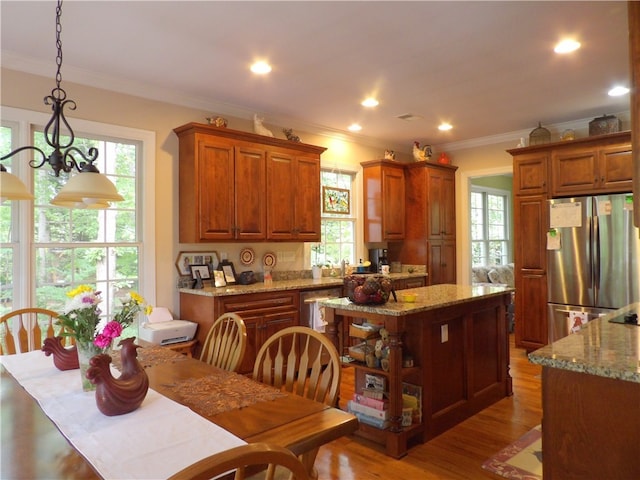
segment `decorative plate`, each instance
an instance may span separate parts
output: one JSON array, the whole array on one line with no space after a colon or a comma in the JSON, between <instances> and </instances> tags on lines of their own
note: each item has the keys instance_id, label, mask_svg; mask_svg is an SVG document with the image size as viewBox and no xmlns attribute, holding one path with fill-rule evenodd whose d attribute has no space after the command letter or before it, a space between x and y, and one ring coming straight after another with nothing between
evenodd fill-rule
<instances>
[{"instance_id":1,"label":"decorative plate","mask_svg":"<svg viewBox=\"0 0 640 480\"><path fill-rule=\"evenodd\" d=\"M268 252L264 254L263 259L263 265L267 267L271 268L275 267L277 260L276 256L273 252Z\"/></svg>"},{"instance_id":2,"label":"decorative plate","mask_svg":"<svg viewBox=\"0 0 640 480\"><path fill-rule=\"evenodd\" d=\"M254 262L255 258L255 253L253 249L246 247L248 248L243 248L240 252L240 260L243 265L248 266L252 264Z\"/></svg>"}]
</instances>

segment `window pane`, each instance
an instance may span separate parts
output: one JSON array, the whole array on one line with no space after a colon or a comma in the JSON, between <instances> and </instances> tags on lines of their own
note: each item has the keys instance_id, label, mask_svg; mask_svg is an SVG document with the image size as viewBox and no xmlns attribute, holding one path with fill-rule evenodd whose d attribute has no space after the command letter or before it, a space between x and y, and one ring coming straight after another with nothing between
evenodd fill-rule
<instances>
[{"instance_id":1,"label":"window pane","mask_svg":"<svg viewBox=\"0 0 640 480\"><path fill-rule=\"evenodd\" d=\"M353 265L355 254L355 218L349 215L354 215L354 207L349 214L330 214L321 212L322 218L321 243L311 246L311 265L323 265L338 266L344 259ZM333 171L321 170L321 185L345 189L352 191L353 175Z\"/></svg>"}]
</instances>

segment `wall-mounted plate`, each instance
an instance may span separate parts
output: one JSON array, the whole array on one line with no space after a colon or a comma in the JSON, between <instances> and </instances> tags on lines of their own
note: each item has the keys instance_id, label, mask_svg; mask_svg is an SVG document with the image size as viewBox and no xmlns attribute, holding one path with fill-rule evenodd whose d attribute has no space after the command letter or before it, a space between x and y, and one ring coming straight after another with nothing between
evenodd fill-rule
<instances>
[{"instance_id":1,"label":"wall-mounted plate","mask_svg":"<svg viewBox=\"0 0 640 480\"><path fill-rule=\"evenodd\" d=\"M252 248L246 247L247 248L243 248L240 252L240 261L243 265L248 266L254 263L255 259L255 253Z\"/></svg>"},{"instance_id":2,"label":"wall-mounted plate","mask_svg":"<svg viewBox=\"0 0 640 480\"><path fill-rule=\"evenodd\" d=\"M275 267L275 266L277 262L277 258L275 254L271 252L268 252L264 254L263 259L263 265L266 267L271 268Z\"/></svg>"}]
</instances>

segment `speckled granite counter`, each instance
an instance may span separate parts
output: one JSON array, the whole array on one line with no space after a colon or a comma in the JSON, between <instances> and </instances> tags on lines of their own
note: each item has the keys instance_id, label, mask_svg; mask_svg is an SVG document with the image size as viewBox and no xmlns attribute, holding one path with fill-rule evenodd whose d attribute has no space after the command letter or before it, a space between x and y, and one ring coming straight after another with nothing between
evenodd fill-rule
<instances>
[{"instance_id":1,"label":"speckled granite counter","mask_svg":"<svg viewBox=\"0 0 640 480\"><path fill-rule=\"evenodd\" d=\"M640 308L640 304L632 304L608 315L591 321L581 330L529 354L529 360L533 363L550 367L640 383L640 327L609 322L608 320L632 310L636 311Z\"/></svg>"},{"instance_id":2,"label":"speckled granite counter","mask_svg":"<svg viewBox=\"0 0 640 480\"><path fill-rule=\"evenodd\" d=\"M484 297L499 296L514 289L508 287L488 286L470 286L446 284L403 290L402 293L415 293L417 297L415 302L403 302L400 292L396 303L391 296L388 302L382 305L359 305L352 302L347 298L331 299L317 302L322 306L338 308L346 311L394 316L402 316L450 306L465 303L471 300Z\"/></svg>"},{"instance_id":3,"label":"speckled granite counter","mask_svg":"<svg viewBox=\"0 0 640 480\"><path fill-rule=\"evenodd\" d=\"M338 287L343 285L343 279L340 277L323 277L320 279L315 279L305 278L273 281L269 286L261 282L248 285L232 285L224 287L206 287L202 289L179 288L179 292L189 294L216 297L243 294L248 294L268 292L272 292L295 289L300 290L308 290L325 288ZM388 276L393 280L401 280L415 278L425 278L426 273L393 273Z\"/></svg>"},{"instance_id":4,"label":"speckled granite counter","mask_svg":"<svg viewBox=\"0 0 640 480\"><path fill-rule=\"evenodd\" d=\"M640 433L640 327L608 322L613 318L637 308L640 304L633 304L592 321L579 331L529 354L530 361L542 365L542 436L543 476L545 480L622 479L640 479L640 456L636 450Z\"/></svg>"}]
</instances>

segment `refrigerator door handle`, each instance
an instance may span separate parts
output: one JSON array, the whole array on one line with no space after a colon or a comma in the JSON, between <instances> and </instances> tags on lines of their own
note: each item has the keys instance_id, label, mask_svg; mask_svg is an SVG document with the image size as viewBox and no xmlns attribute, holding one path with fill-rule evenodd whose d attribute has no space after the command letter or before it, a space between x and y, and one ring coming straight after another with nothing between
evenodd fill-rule
<instances>
[{"instance_id":1,"label":"refrigerator door handle","mask_svg":"<svg viewBox=\"0 0 640 480\"><path fill-rule=\"evenodd\" d=\"M593 242L592 246L593 252L592 256L593 270L592 274L593 278L592 284L593 284L595 292L594 298L596 306L598 305L600 284L600 269L601 247L600 237L599 218L597 212L597 199L594 199L593 204L593 218L592 222L593 230L592 234Z\"/></svg>"}]
</instances>

